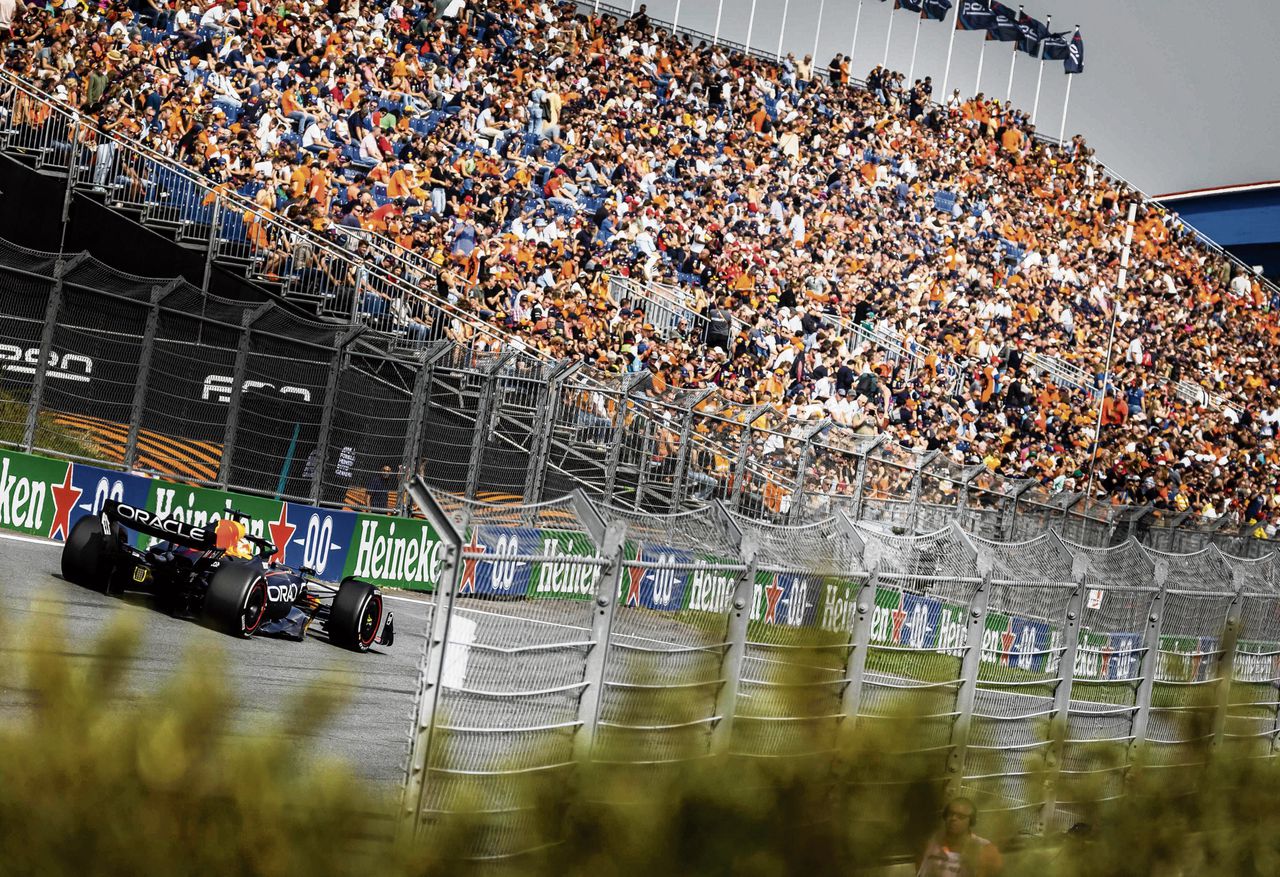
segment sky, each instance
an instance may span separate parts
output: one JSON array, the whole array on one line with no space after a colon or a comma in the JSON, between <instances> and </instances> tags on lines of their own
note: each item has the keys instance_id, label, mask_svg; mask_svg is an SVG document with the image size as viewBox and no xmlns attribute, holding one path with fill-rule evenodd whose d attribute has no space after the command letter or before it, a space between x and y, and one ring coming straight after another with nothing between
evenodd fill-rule
<instances>
[{"instance_id":1,"label":"sky","mask_svg":"<svg viewBox=\"0 0 1280 877\"><path fill-rule=\"evenodd\" d=\"M1043 21L1051 14L1053 31L1071 30L1078 24L1085 41L1085 73L1067 78L1060 62L1045 62L1036 122L1038 130L1056 137L1061 126L1067 79L1072 79L1065 134L1083 134L1107 167L1150 195L1280 179L1280 84L1277 80L1277 47L1280 43L1280 0L1036 0L1025 12ZM838 52L850 54L860 0L754 0L756 8L750 43L760 49L790 51L801 57L817 48L816 61L824 65ZM887 54L890 68L910 72L917 17L904 10L892 12L893 0L863 0L852 71L860 79ZM721 38L745 42L753 0L646 0L651 17L670 22L679 3L679 25L712 34L721 1ZM924 21L920 27L914 77L933 76L935 97L941 97L953 11L947 22ZM959 87L964 98L974 94L983 39L978 32L956 33L947 91ZM986 49L978 91L1003 99L1008 89L1012 43L989 42ZM1018 107L1033 108L1039 61L1019 53L1013 72L1012 98ZM631 0L609 0L626 9Z\"/></svg>"}]
</instances>

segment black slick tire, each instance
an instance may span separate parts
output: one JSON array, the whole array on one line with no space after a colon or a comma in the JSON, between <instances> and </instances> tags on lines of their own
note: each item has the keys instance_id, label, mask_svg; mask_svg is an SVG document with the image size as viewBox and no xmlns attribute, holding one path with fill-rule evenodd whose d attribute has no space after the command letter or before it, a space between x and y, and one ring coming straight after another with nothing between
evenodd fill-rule
<instances>
[{"instance_id":1,"label":"black slick tire","mask_svg":"<svg viewBox=\"0 0 1280 877\"><path fill-rule=\"evenodd\" d=\"M359 652L366 652L374 645L382 623L383 613L383 599L380 591L374 585L352 578L347 578L342 581L334 598L327 624L330 643Z\"/></svg>"},{"instance_id":2,"label":"black slick tire","mask_svg":"<svg viewBox=\"0 0 1280 877\"><path fill-rule=\"evenodd\" d=\"M78 521L65 541L61 557L61 570L63 578L75 584L104 593L109 592L116 565L116 545L120 537L120 526L113 523L110 528L111 532L109 536L103 533L101 519L95 515L87 515Z\"/></svg>"},{"instance_id":3,"label":"black slick tire","mask_svg":"<svg viewBox=\"0 0 1280 877\"><path fill-rule=\"evenodd\" d=\"M260 569L248 564L225 564L213 574L204 598L203 613L210 625L233 636L247 638L252 637L265 620L268 600L266 582Z\"/></svg>"}]
</instances>

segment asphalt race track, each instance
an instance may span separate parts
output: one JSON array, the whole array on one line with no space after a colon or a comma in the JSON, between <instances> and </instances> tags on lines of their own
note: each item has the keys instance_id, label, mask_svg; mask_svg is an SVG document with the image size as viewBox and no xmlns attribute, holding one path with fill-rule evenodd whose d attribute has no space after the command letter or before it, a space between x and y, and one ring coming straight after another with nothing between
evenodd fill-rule
<instances>
[{"instance_id":1,"label":"asphalt race track","mask_svg":"<svg viewBox=\"0 0 1280 877\"><path fill-rule=\"evenodd\" d=\"M142 642L131 676L132 690L144 693L164 686L172 671L192 649L217 648L223 653L231 687L241 711L235 727L249 734L260 727L274 727L282 703L313 685L339 687L346 703L334 720L302 743L326 755L346 760L357 774L394 793L403 776L418 668L426 633L427 604L415 596L394 597L387 603L395 618L395 645L361 655L329 645L323 634L311 635L302 643L261 638L242 641L155 610L146 595L106 596L63 581L59 571L61 544L0 534L0 653L28 647L16 634L51 612L62 616L66 633L65 652L86 655L115 613L133 613L141 618ZM20 679L0 678L0 723L20 718L29 706Z\"/></svg>"}]
</instances>

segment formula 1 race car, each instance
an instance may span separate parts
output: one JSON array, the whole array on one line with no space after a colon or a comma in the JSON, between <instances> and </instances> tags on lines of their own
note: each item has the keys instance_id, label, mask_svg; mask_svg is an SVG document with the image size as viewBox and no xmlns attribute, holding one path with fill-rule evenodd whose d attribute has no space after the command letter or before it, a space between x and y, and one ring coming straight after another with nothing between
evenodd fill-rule
<instances>
[{"instance_id":1,"label":"formula 1 race car","mask_svg":"<svg viewBox=\"0 0 1280 877\"><path fill-rule=\"evenodd\" d=\"M162 519L147 510L108 500L99 514L84 516L72 529L64 545L61 561L62 577L74 583L108 593L143 591L154 595L161 606L176 616L202 619L218 629L242 638L262 634L302 640L313 622L318 622L331 643L364 653L374 645L390 646L394 639L393 615L385 610L380 589L350 576L335 588L315 579L313 570L269 562L278 549L270 541L248 533L241 514L234 512L208 526L194 526L173 518ZM145 550L129 545L125 528L161 540Z\"/></svg>"}]
</instances>

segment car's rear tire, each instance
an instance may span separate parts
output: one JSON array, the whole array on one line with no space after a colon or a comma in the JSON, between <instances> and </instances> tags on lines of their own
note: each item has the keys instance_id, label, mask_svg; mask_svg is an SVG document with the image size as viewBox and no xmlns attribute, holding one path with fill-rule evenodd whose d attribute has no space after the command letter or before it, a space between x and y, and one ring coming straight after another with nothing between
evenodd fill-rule
<instances>
[{"instance_id":1,"label":"car's rear tire","mask_svg":"<svg viewBox=\"0 0 1280 877\"><path fill-rule=\"evenodd\" d=\"M384 609L381 591L373 585L350 577L342 581L333 602L328 620L327 629L331 643L359 652L366 652L375 644L382 622Z\"/></svg>"},{"instance_id":2,"label":"car's rear tire","mask_svg":"<svg viewBox=\"0 0 1280 877\"><path fill-rule=\"evenodd\" d=\"M116 565L117 549L121 531L119 524L110 524L110 535L103 533L100 517L93 515L86 515L79 520L66 538L61 557L61 570L63 578L73 583L104 593L109 592Z\"/></svg>"},{"instance_id":3,"label":"car's rear tire","mask_svg":"<svg viewBox=\"0 0 1280 877\"><path fill-rule=\"evenodd\" d=\"M260 569L248 564L228 564L219 568L211 579L204 599L203 614L212 626L233 636L250 638L265 621L268 602L267 585Z\"/></svg>"}]
</instances>

